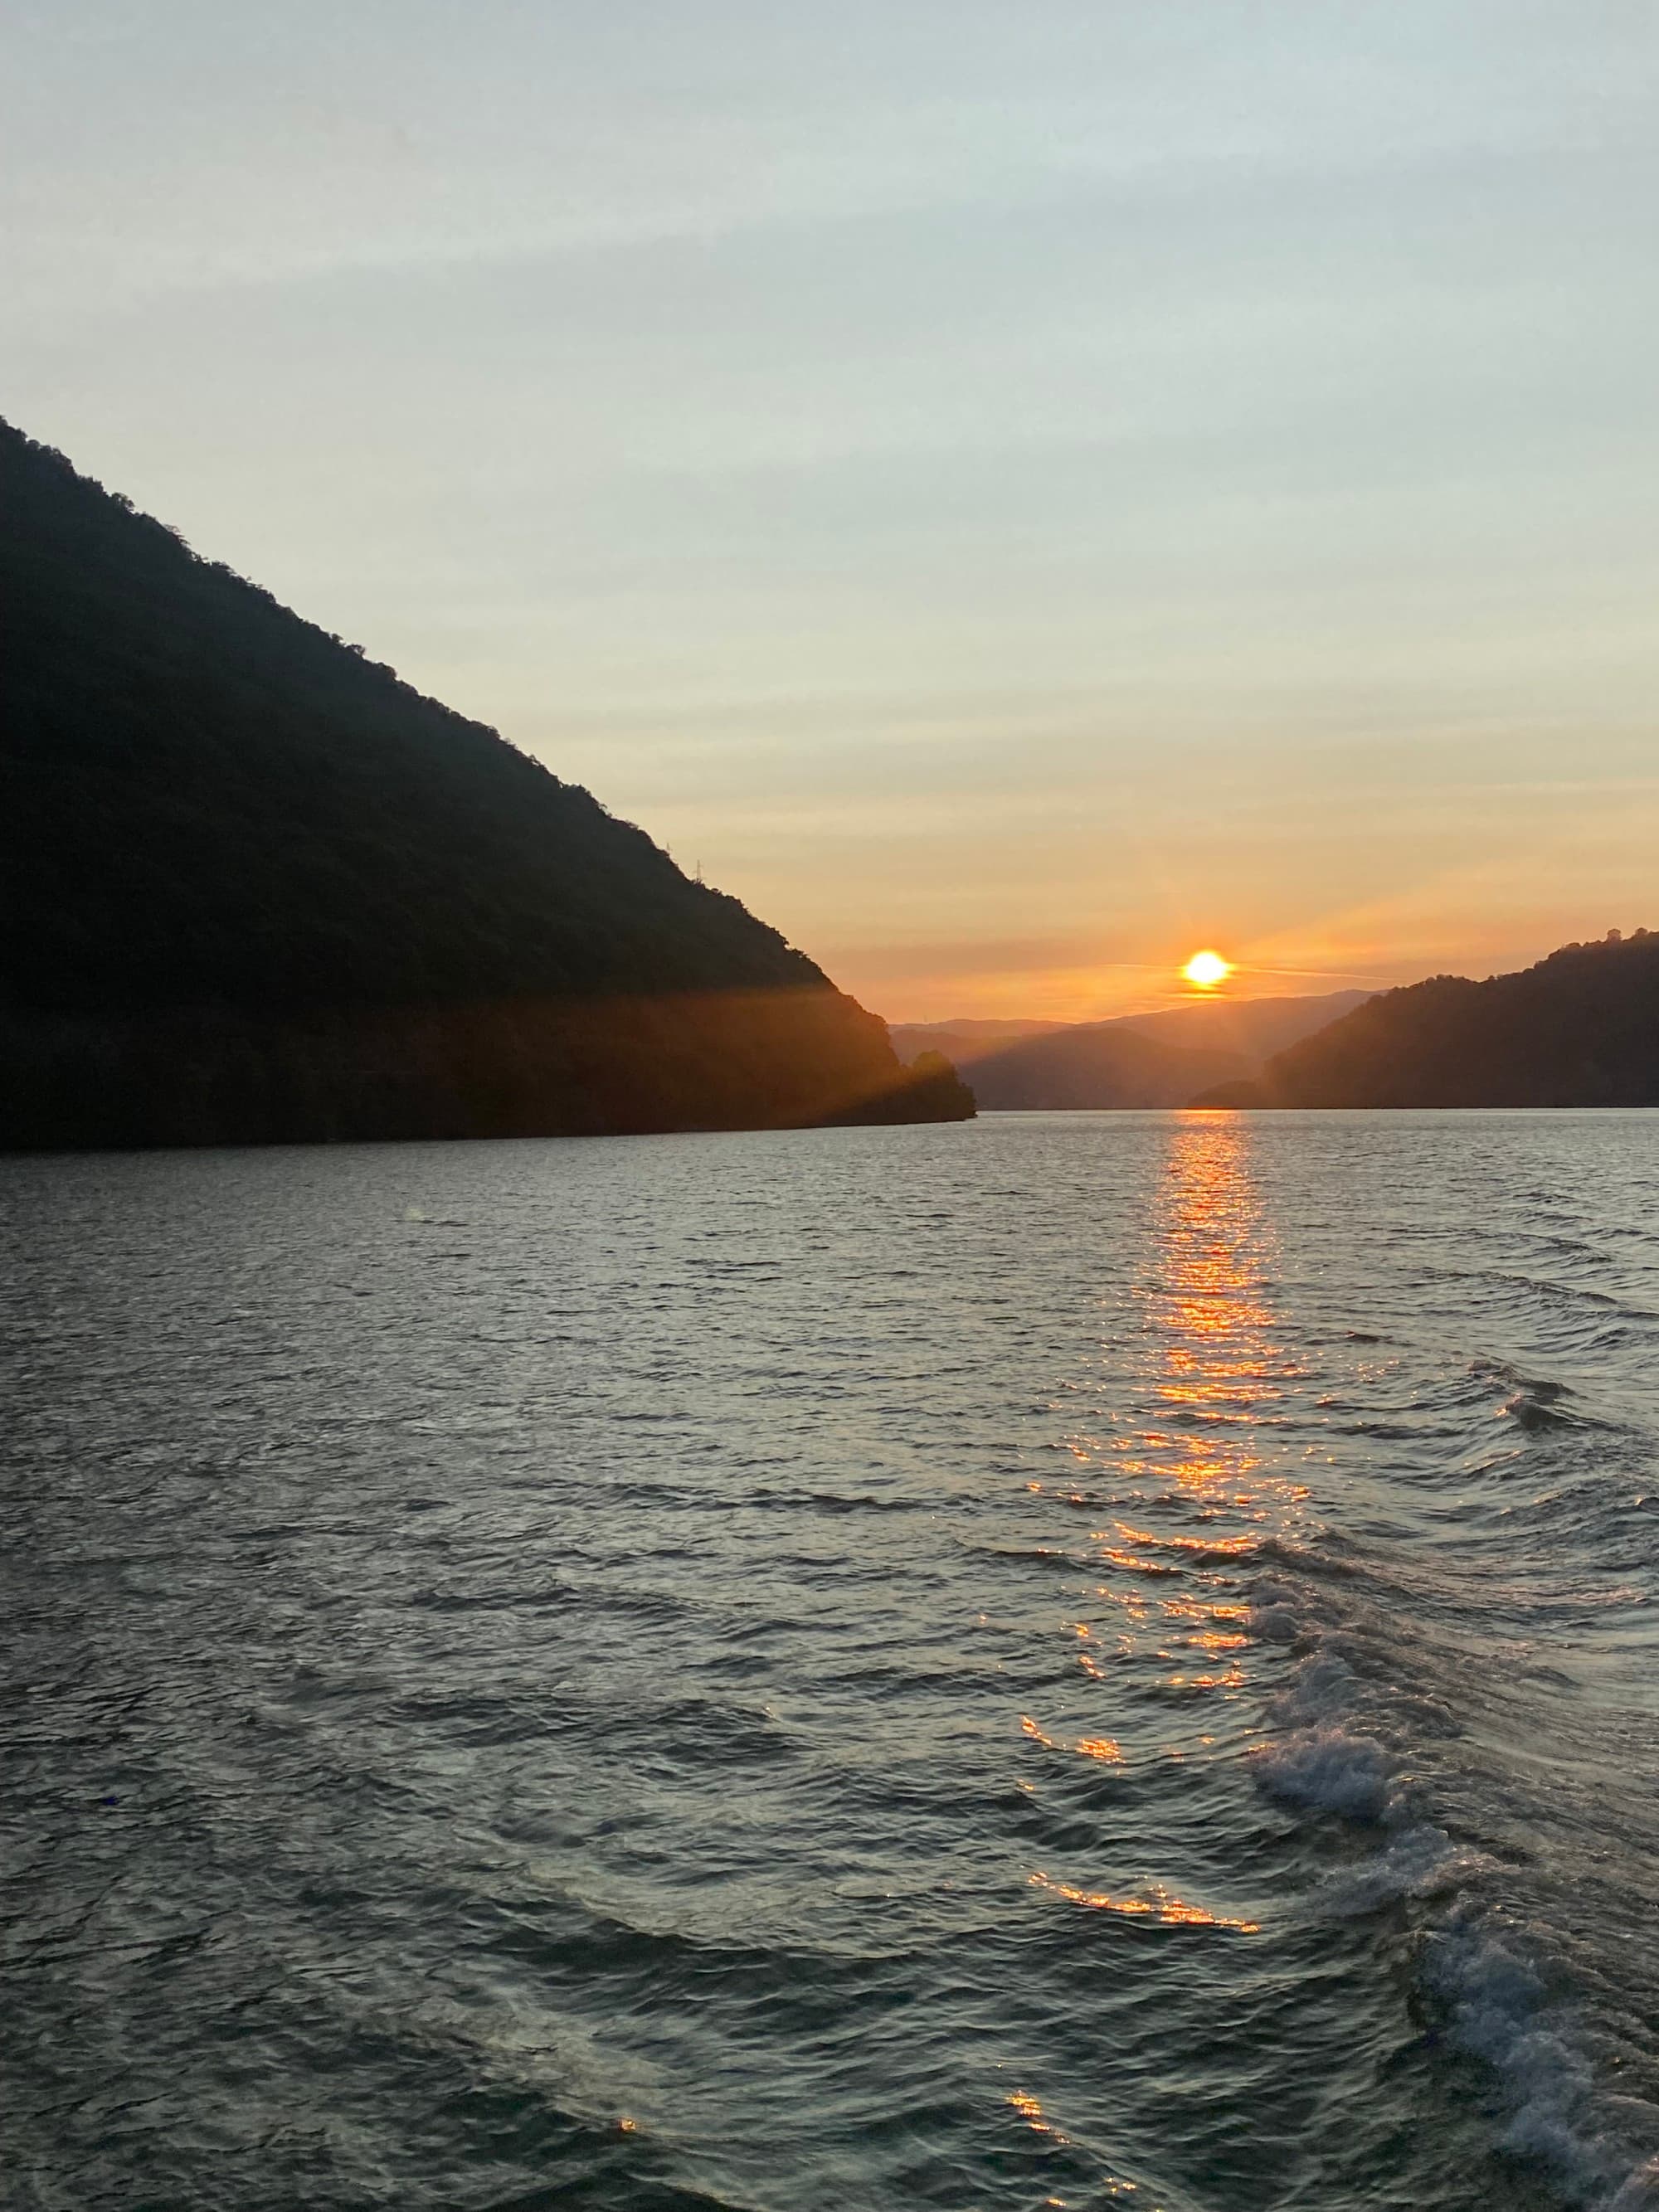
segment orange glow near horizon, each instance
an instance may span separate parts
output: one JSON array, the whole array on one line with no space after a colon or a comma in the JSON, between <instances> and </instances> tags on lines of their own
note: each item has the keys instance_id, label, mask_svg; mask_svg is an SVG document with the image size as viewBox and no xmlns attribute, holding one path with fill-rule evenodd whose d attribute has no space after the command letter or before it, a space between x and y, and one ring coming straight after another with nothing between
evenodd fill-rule
<instances>
[{"instance_id":1,"label":"orange glow near horizon","mask_svg":"<svg viewBox=\"0 0 1659 2212\"><path fill-rule=\"evenodd\" d=\"M1182 974L1189 983L1200 989L1208 990L1215 988L1234 973L1234 965L1212 949L1204 949L1194 953L1184 965Z\"/></svg>"}]
</instances>

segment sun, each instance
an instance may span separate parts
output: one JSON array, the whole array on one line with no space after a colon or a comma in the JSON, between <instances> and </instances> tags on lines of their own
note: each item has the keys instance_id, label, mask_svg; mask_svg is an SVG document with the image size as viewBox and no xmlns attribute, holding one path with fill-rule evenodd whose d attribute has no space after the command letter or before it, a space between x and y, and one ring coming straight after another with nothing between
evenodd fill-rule
<instances>
[{"instance_id":1,"label":"sun","mask_svg":"<svg viewBox=\"0 0 1659 2212\"><path fill-rule=\"evenodd\" d=\"M1194 953L1186 963L1182 972L1186 980L1200 989L1210 990L1222 982L1234 972L1234 965L1213 950L1206 949Z\"/></svg>"}]
</instances>

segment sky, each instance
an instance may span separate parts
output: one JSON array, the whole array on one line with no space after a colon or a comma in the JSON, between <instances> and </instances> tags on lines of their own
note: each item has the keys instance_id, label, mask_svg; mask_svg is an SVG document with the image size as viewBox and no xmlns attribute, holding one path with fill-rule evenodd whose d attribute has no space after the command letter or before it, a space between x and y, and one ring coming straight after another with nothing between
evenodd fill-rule
<instances>
[{"instance_id":1,"label":"sky","mask_svg":"<svg viewBox=\"0 0 1659 2212\"><path fill-rule=\"evenodd\" d=\"M0 412L317 620L542 759L751 907L889 1018L1103 1016L1166 1002L1196 945L1227 952L1244 994L1327 989L1521 966L1562 941L1659 923L1659 0L286 0L280 9L229 0L0 0Z\"/></svg>"}]
</instances>

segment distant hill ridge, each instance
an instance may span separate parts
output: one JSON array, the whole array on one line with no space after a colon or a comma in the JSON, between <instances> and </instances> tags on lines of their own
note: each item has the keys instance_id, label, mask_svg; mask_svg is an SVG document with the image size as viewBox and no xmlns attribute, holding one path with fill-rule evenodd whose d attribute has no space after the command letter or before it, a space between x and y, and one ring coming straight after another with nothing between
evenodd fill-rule
<instances>
[{"instance_id":1,"label":"distant hill ridge","mask_svg":"<svg viewBox=\"0 0 1659 2212\"><path fill-rule=\"evenodd\" d=\"M1640 928L1626 938L1615 930L1601 941L1566 945L1529 969L1477 981L1445 975L1385 994L1271 1058L1259 1079L1218 1085L1194 1103L1212 1106L1323 1108L1449 1107L1603 1107L1659 1105L1659 933Z\"/></svg>"},{"instance_id":2,"label":"distant hill ridge","mask_svg":"<svg viewBox=\"0 0 1659 2212\"><path fill-rule=\"evenodd\" d=\"M901 1059L930 1048L941 1052L963 1072L981 1109L1007 1110L1146 1109L1184 1106L1202 1090L1258 1073L1267 1054L1363 1003L1369 994L1352 989L1332 994L1268 997L1255 1000L1200 999L1165 1009L1086 1024L993 1022L890 1026L890 1033Z\"/></svg>"},{"instance_id":3,"label":"distant hill ridge","mask_svg":"<svg viewBox=\"0 0 1659 2212\"><path fill-rule=\"evenodd\" d=\"M1237 1053L1186 1048L1140 1035L1128 1027L1110 1024L1083 1026L1023 1041L969 1064L965 1074L981 1108L990 1110L1037 1110L1163 1108L1184 1104L1196 1091L1245 1073L1255 1064Z\"/></svg>"},{"instance_id":4,"label":"distant hill ridge","mask_svg":"<svg viewBox=\"0 0 1659 2212\"><path fill-rule=\"evenodd\" d=\"M959 1117L973 1103L947 1068L905 1073L881 1025L737 900L688 880L649 838L477 724L430 700L78 473L63 456L0 423L0 1144L15 1146L530 1133Z\"/></svg>"}]
</instances>

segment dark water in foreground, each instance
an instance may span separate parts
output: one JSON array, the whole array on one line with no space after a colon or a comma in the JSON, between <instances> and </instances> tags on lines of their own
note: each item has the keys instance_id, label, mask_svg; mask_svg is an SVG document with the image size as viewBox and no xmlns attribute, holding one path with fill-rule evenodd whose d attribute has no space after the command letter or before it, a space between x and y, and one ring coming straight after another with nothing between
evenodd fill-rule
<instances>
[{"instance_id":1,"label":"dark water in foreground","mask_svg":"<svg viewBox=\"0 0 1659 2212\"><path fill-rule=\"evenodd\" d=\"M1659 1115L1010 1116L950 1128L3 1162L7 1672L3 2203L27 2208L750 2208L757 2212L1130 2205L1148 2212L1431 2212L1659 2203Z\"/></svg>"}]
</instances>

